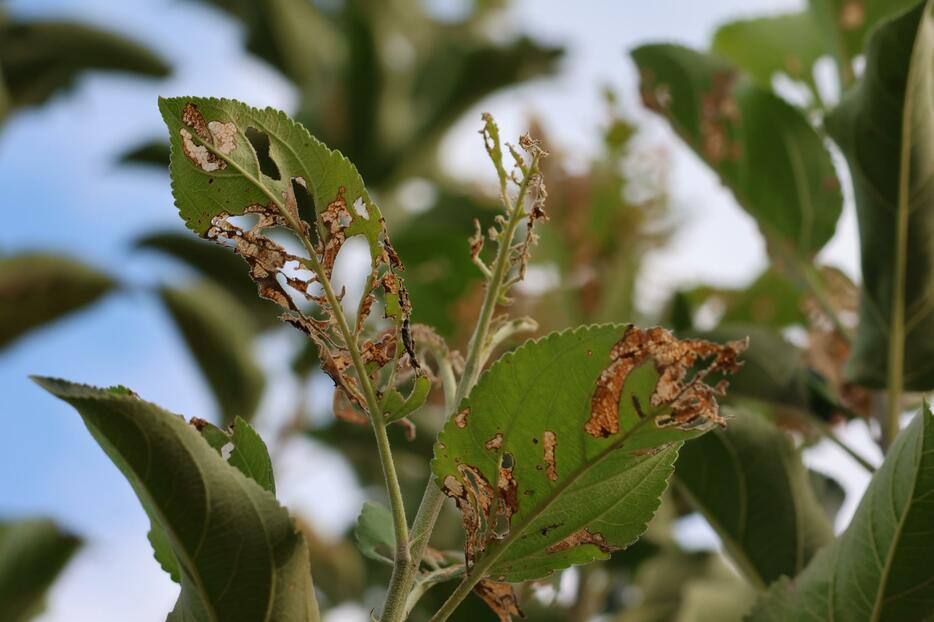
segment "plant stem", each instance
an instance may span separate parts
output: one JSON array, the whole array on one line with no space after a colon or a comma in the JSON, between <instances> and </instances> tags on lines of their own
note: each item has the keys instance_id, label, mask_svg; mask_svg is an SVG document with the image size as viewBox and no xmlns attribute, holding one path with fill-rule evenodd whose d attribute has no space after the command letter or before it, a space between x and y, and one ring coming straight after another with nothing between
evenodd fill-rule
<instances>
[{"instance_id":1,"label":"plant stem","mask_svg":"<svg viewBox=\"0 0 934 622\"><path fill-rule=\"evenodd\" d=\"M892 303L889 334L888 363L888 395L887 414L882 433L883 448L887 450L894 441L900 429L901 401L903 386L905 337L905 301L909 215L908 202L910 165L909 158L911 106L908 99L902 124L901 149L901 163L899 175L899 188L894 246L895 254Z\"/></svg>"},{"instance_id":2,"label":"plant stem","mask_svg":"<svg viewBox=\"0 0 934 622\"><path fill-rule=\"evenodd\" d=\"M464 371L450 404L446 403L447 417L451 416L458 405L477 382L482 366L482 359L494 311L503 293L503 286L510 267L510 248L517 229L525 215L524 202L532 181L538 173L538 156L534 156L521 185L515 203L510 199L505 177L501 177L500 192L502 201L509 215L505 230L501 234L491 276L488 283L480 313L468 346L468 351ZM405 613L404 608L390 608L390 600L405 599L412 586L423 556L444 501L444 494L430 476L411 529L409 562L404 572L393 571L381 622L401 622Z\"/></svg>"}]
</instances>

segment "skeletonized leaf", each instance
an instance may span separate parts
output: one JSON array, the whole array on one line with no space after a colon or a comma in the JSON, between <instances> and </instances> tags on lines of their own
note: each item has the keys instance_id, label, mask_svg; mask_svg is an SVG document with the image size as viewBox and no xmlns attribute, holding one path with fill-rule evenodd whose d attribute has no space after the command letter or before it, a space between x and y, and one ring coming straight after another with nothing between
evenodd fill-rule
<instances>
[{"instance_id":1,"label":"skeletonized leaf","mask_svg":"<svg viewBox=\"0 0 934 622\"><path fill-rule=\"evenodd\" d=\"M41 612L44 607L45 593L82 543L79 538L63 531L51 521L42 519L0 522L0 602L2 606L2 619L6 622L25 622Z\"/></svg>"},{"instance_id":2,"label":"skeletonized leaf","mask_svg":"<svg viewBox=\"0 0 934 622\"><path fill-rule=\"evenodd\" d=\"M116 34L90 26L68 21L13 21L0 16L0 66L9 99L14 107L38 105L60 89L67 87L83 72L89 70L119 71L158 77L167 75L170 69L161 58L139 44Z\"/></svg>"},{"instance_id":3,"label":"skeletonized leaf","mask_svg":"<svg viewBox=\"0 0 934 622\"><path fill-rule=\"evenodd\" d=\"M542 577L557 569L608 557L609 552L627 547L638 538L657 509L681 441L697 436L723 420L718 417L715 390L702 383L706 371L735 371L742 341L722 346L698 340L677 341L667 330L605 325L558 333L526 344L497 361L482 378L438 437L432 469L443 492L454 498L464 516L468 568L485 565L486 574L498 580L521 581ZM685 377L700 359L708 362L699 374Z\"/></svg>"},{"instance_id":4,"label":"skeletonized leaf","mask_svg":"<svg viewBox=\"0 0 934 622\"><path fill-rule=\"evenodd\" d=\"M237 415L249 420L255 412L263 393L265 377L252 352L253 324L240 304L223 290L210 282L203 281L182 289L165 287L160 290L161 298L170 312L190 351L212 390L225 422L231 423Z\"/></svg>"},{"instance_id":5,"label":"skeletonized leaf","mask_svg":"<svg viewBox=\"0 0 934 622\"><path fill-rule=\"evenodd\" d=\"M660 44L639 47L631 53L640 71L643 104L667 119L682 139L718 174L725 185L731 189L738 202L756 221L768 242L770 252L779 256L795 254L807 261L824 246L833 234L842 208L842 197L831 159L821 139L802 112L770 91L754 84L734 67L719 58L674 45Z\"/></svg>"},{"instance_id":6,"label":"skeletonized leaf","mask_svg":"<svg viewBox=\"0 0 934 622\"><path fill-rule=\"evenodd\" d=\"M816 498L800 454L786 434L762 418L751 414L738 413L723 430L716 430L682 448L677 466L675 482L720 536L729 555L753 584L764 587L783 575L793 576L802 570L820 548L832 540L834 532Z\"/></svg>"},{"instance_id":7,"label":"skeletonized leaf","mask_svg":"<svg viewBox=\"0 0 934 622\"><path fill-rule=\"evenodd\" d=\"M159 107L170 133L172 188L179 213L193 231L226 247L245 258L260 295L284 309L283 319L305 333L319 348L323 368L352 406L367 410L379 407L360 389L368 383L355 376L367 364L371 374L401 357L402 348L408 355L407 360L416 376L424 375L414 353L408 329L411 307L401 276L403 265L390 241L379 208L372 202L354 165L337 151L332 151L279 110L258 110L236 101L185 97L160 100ZM372 261L352 324L343 317L340 301L346 292L337 291L330 282L336 259L348 238L359 235L366 239ZM380 293L384 316L394 324L378 336L359 344L360 359L352 352L377 300ZM303 249L296 255L266 232L282 228L295 236ZM250 214L254 222L244 228L230 218Z\"/></svg>"},{"instance_id":8,"label":"skeletonized leaf","mask_svg":"<svg viewBox=\"0 0 934 622\"><path fill-rule=\"evenodd\" d=\"M887 383L889 337L893 315L900 313L896 304L895 265L900 260L906 263L905 291L902 299L905 334L904 384L908 390L934 389L934 245L932 241L934 222L934 184L930 183L934 166L934 102L930 95L934 86L934 21L931 4L927 2L904 14L881 25L867 44L865 76L826 121L828 130L845 154L853 177L860 232L862 279L859 325L847 373L852 381L878 389ZM904 235L899 243L898 222L904 222Z\"/></svg>"},{"instance_id":9,"label":"skeletonized leaf","mask_svg":"<svg viewBox=\"0 0 934 622\"><path fill-rule=\"evenodd\" d=\"M25 253L0 258L0 348L9 344L22 335L92 303L111 290L115 284L109 276L70 257L33 253Z\"/></svg>"},{"instance_id":10,"label":"skeletonized leaf","mask_svg":"<svg viewBox=\"0 0 934 622\"><path fill-rule=\"evenodd\" d=\"M168 621L228 621L319 620L311 579L307 546L287 512L270 493L229 464L183 419L125 390L105 390L48 378L35 378L39 385L76 408L92 435L127 478L153 522L162 528L177 560L181 576L181 595Z\"/></svg>"},{"instance_id":11,"label":"skeletonized leaf","mask_svg":"<svg viewBox=\"0 0 934 622\"><path fill-rule=\"evenodd\" d=\"M874 475L846 531L834 542L821 551L801 574L792 581L778 581L760 601L750 618L752 622L788 622L807 619L909 622L929 619L934 611L934 566L930 563L934 548L934 415L926 405L900 434L890 449L881 467Z\"/></svg>"},{"instance_id":12,"label":"skeletonized leaf","mask_svg":"<svg viewBox=\"0 0 934 622\"><path fill-rule=\"evenodd\" d=\"M371 559L392 565L395 552L395 536L393 530L392 514L386 506L366 500L356 521L354 532L358 548L363 555Z\"/></svg>"}]
</instances>

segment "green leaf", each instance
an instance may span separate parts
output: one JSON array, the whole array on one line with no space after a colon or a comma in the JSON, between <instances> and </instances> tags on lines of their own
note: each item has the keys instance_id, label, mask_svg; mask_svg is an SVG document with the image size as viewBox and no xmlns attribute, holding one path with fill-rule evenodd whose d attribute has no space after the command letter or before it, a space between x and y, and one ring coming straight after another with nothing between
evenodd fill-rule
<instances>
[{"instance_id":1,"label":"green leaf","mask_svg":"<svg viewBox=\"0 0 934 622\"><path fill-rule=\"evenodd\" d=\"M732 22L720 26L715 33L711 47L712 51L743 69L763 87L770 90L774 75L781 73L807 84L816 96L817 92L813 71L814 64L823 56L832 53L829 43L819 28L814 15L811 11L806 10L801 12Z\"/></svg>"},{"instance_id":2,"label":"green leaf","mask_svg":"<svg viewBox=\"0 0 934 622\"><path fill-rule=\"evenodd\" d=\"M42 519L25 520L0 522L0 602L3 610L2 619L6 622L26 622L43 611L46 592L81 545L81 540L74 535L64 532L51 521Z\"/></svg>"},{"instance_id":3,"label":"green leaf","mask_svg":"<svg viewBox=\"0 0 934 622\"><path fill-rule=\"evenodd\" d=\"M245 475L259 484L266 490L275 495L276 490L272 463L267 447L262 439L246 420L238 416L232 425L233 431L231 435L232 450L228 459L228 463L235 467Z\"/></svg>"},{"instance_id":4,"label":"green leaf","mask_svg":"<svg viewBox=\"0 0 934 622\"><path fill-rule=\"evenodd\" d=\"M54 379L36 378L36 383L76 408L95 439L128 479L152 521L165 531L181 570L181 595L168 621L227 621L318 620L305 540L273 495L232 467L180 417L136 397Z\"/></svg>"},{"instance_id":5,"label":"green leaf","mask_svg":"<svg viewBox=\"0 0 934 622\"><path fill-rule=\"evenodd\" d=\"M255 413L263 393L265 378L252 352L254 331L252 322L238 302L216 285L204 281L181 289L166 287L160 290L161 297L214 394L225 422L231 423L237 415L249 419Z\"/></svg>"},{"instance_id":6,"label":"green leaf","mask_svg":"<svg viewBox=\"0 0 934 622\"><path fill-rule=\"evenodd\" d=\"M123 153L120 157L120 162L128 164L139 164L159 167L163 170L167 169L170 157L168 144L160 141L151 141L140 145Z\"/></svg>"},{"instance_id":7,"label":"green leaf","mask_svg":"<svg viewBox=\"0 0 934 622\"><path fill-rule=\"evenodd\" d=\"M382 505L371 501L366 501L363 506L354 528L354 534L358 548L363 555L373 560L392 565L395 552L395 539L392 515L389 509Z\"/></svg>"},{"instance_id":8,"label":"green leaf","mask_svg":"<svg viewBox=\"0 0 934 622\"><path fill-rule=\"evenodd\" d=\"M603 325L559 333L526 344L498 360L482 377L438 437L432 469L444 492L455 499L464 516L468 568L483 567L496 580L521 581L542 577L557 569L608 557L609 552L627 547L639 537L657 509L681 441L698 436L719 420L711 394L703 397L692 388L674 403L662 397L678 389L660 376L681 378L694 361L689 352L717 358L714 365L733 370L740 343L721 346L695 341L678 342L665 329L641 329L616 325ZM682 409L694 396L699 399L693 416ZM694 389L704 393L703 383Z\"/></svg>"},{"instance_id":9,"label":"green leaf","mask_svg":"<svg viewBox=\"0 0 934 622\"><path fill-rule=\"evenodd\" d=\"M392 422L400 420L413 413L424 405L432 387L432 380L425 375L416 377L410 393L405 397L397 389L388 389L381 405L387 422Z\"/></svg>"},{"instance_id":10,"label":"green leaf","mask_svg":"<svg viewBox=\"0 0 934 622\"><path fill-rule=\"evenodd\" d=\"M850 381L878 389L887 384L889 337L893 329L893 315L904 327L904 388L917 391L934 388L934 244L930 243L934 221L934 187L931 183L934 155L930 147L934 137L934 102L929 95L934 87L934 20L930 3L925 2L911 11L881 25L867 44L865 76L826 121L828 130L845 155L853 177L860 234L862 277L859 326L847 372ZM895 276L896 263L905 262L904 296L896 301L899 291ZM899 235L899 223L904 224L903 235Z\"/></svg>"},{"instance_id":11,"label":"green leaf","mask_svg":"<svg viewBox=\"0 0 934 622\"><path fill-rule=\"evenodd\" d=\"M831 159L821 139L802 112L768 90L756 85L731 65L717 58L674 45L646 45L633 50L632 55L640 71L643 103L668 120L679 135L719 176L725 185L731 189L741 207L753 217L766 238L771 253L781 258L790 256L809 261L833 235L842 207L842 197Z\"/></svg>"},{"instance_id":12,"label":"green leaf","mask_svg":"<svg viewBox=\"0 0 934 622\"><path fill-rule=\"evenodd\" d=\"M738 413L723 430L716 430L682 448L676 470L676 485L705 517L721 538L729 555L753 584L764 587L783 575L793 576L802 570L820 548L833 539L832 528L816 498L800 454L787 435L759 416Z\"/></svg>"},{"instance_id":13,"label":"green leaf","mask_svg":"<svg viewBox=\"0 0 934 622\"><path fill-rule=\"evenodd\" d=\"M90 70L119 71L157 77L167 76L170 68L165 62L149 50L130 40L111 32L69 21L22 21L5 19L0 14L0 69L10 102L15 107L39 105L45 101L58 90L70 86L81 73Z\"/></svg>"},{"instance_id":14,"label":"green leaf","mask_svg":"<svg viewBox=\"0 0 934 622\"><path fill-rule=\"evenodd\" d=\"M832 544L822 550L802 573L791 582L784 580L776 583L762 599L750 619L754 622L814 619L823 620L853 620L910 622L929 619L934 609L934 565L930 564L934 531L934 416L926 403L923 409L899 435L872 479L846 531Z\"/></svg>"},{"instance_id":15,"label":"green leaf","mask_svg":"<svg viewBox=\"0 0 934 622\"><path fill-rule=\"evenodd\" d=\"M37 253L24 253L0 258L0 317L0 348L4 347L23 335L96 301L111 290L115 284L109 276L70 257Z\"/></svg>"}]
</instances>

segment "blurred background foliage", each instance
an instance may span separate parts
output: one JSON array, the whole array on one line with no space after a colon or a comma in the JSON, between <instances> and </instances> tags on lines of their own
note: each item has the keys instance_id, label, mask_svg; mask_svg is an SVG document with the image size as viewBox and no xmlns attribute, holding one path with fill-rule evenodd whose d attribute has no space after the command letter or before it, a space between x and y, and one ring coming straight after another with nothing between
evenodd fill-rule
<instances>
[{"instance_id":1,"label":"blurred background foliage","mask_svg":"<svg viewBox=\"0 0 934 622\"><path fill-rule=\"evenodd\" d=\"M745 136L732 136L756 167L771 167L770 154L756 154L756 141L771 141L769 124L792 129L825 176L816 186L823 204L817 221L782 220L799 198L773 195L793 191L730 169L698 124L699 110L682 106L666 111L647 89L646 104L671 118L688 144L712 167L761 227L773 263L747 286L728 289L702 285L678 292L662 309L648 310L636 300L636 282L647 254L665 246L677 225L669 209L666 154L637 153L632 143L639 130L607 88L599 156L572 164L533 118L528 124L547 146L548 214L527 280L515 301L516 314L535 317L541 333L590 322L660 323L686 334L722 339L752 336L745 369L734 381L729 400L742 423L686 447L674 485L644 540L609 561L519 589L530 620L587 620L602 614L620 622L738 620L752 601L758 575L763 584L799 568L808 559L777 560L767 554L771 538L800 548L801 533L751 531L732 510L740 497L757 492L768 511L793 523L804 516L818 533L808 546L825 543L843 498L839 483L803 467L801 448L834 434L832 425L851 417L872 418L874 397L842 374L850 347L842 335L855 327L858 289L841 271L817 264L814 257L833 233L842 203L840 186L822 142L825 101L814 72L818 59L834 58L838 88L850 85L866 34L876 22L910 2L815 2L799 13L725 23L712 38L712 53L643 48L635 53L644 82L677 62L688 75L715 67L737 73L744 118L755 119ZM491 37L488 24L501 16L504 0L476 0L458 20L438 20L417 0L318 2L303 0L198 0L242 22L247 50L282 74L298 91L295 116L317 136L355 162L384 211L394 243L403 259L416 322L433 326L455 349L464 347L480 302L482 282L467 250L475 219L485 229L495 216L496 199L489 189L448 177L439 165L438 142L465 111L494 92L554 73L563 51L522 37ZM314 348L276 321L274 307L259 298L239 258L177 229L151 232L134 242L134 253L157 253L190 268L142 302L164 304L216 400L219 423L253 416L269 383L257 358L257 338L275 331L296 343L291 368L297 382L310 385L318 373ZM105 31L69 21L18 21L0 12L0 119L45 102L87 71L120 71L158 79L170 67L142 45ZM0 348L104 297L129 295L125 283L57 249L0 256ZM15 621L39 611L44 591L78 545L78 540L41 521L15 521L0 525L0 602L16 593ZM326 608L353 601L368 610L379 605L390 567L357 553L351 532L337 540L320 535L309 518L298 516L311 548L312 570ZM381 497L382 476L369 429L340 421L300 401L278 439L310 438L343 454L367 495ZM416 416L417 435L409 441L400 427L391 430L404 492L413 504L424 486L433 439L443 419L441 397L433 394L430 406ZM728 556L682 549L672 534L676 521L696 511L718 519ZM123 162L165 168L168 145L143 142L123 155ZM436 548L455 551L460 547L460 518L448 507L434 538ZM424 621L453 588L445 583L425 596L411 619ZM491 615L478 599L470 599L455 616L458 620L488 619ZM794 103L772 89L778 73L806 94ZM734 461L701 451L701 443L733 447ZM750 468L762 451L774 452L776 459L758 470ZM866 12L851 29L845 20L854 3ZM692 94L668 93L679 103Z\"/></svg>"}]
</instances>

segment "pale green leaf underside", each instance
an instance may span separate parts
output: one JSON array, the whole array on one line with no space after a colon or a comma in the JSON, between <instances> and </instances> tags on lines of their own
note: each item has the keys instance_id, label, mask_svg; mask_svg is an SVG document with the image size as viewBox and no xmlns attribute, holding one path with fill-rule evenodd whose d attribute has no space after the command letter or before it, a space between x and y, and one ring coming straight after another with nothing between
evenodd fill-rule
<instances>
[{"instance_id":1,"label":"pale green leaf underside","mask_svg":"<svg viewBox=\"0 0 934 622\"><path fill-rule=\"evenodd\" d=\"M554 334L528 343L497 361L484 375L458 410L471 409L462 428L456 416L445 426L436 444L432 468L440 486L450 477L465 481L459 465L471 465L490 482L497 482L499 467L505 453L511 456L518 508L512 517L509 535L495 547L500 556L489 571L490 576L516 582L541 577L557 569L607 557L607 551L631 545L642 533L659 505L659 498L667 486L680 442L703 432L656 427L651 415L642 420L633 408L633 396L647 406L659 376L650 359L629 374L620 399L620 431L603 439L591 435L583 428L591 413L591 399L601 371L608 366L610 349L625 334L626 326L602 325ZM573 544L565 539L584 530L599 536L601 543ZM554 478L550 477L545 446L549 434L554 441ZM635 455L636 450L660 448L654 455ZM489 442L502 436L499 448L488 448Z\"/></svg>"},{"instance_id":2,"label":"pale green leaf underside","mask_svg":"<svg viewBox=\"0 0 934 622\"><path fill-rule=\"evenodd\" d=\"M778 582L761 601L750 619L755 622L826 620L884 622L910 622L930 619L934 614L934 509L934 416L926 405L898 437L871 482L858 507L850 525L838 540L821 551L792 585L786 581Z\"/></svg>"},{"instance_id":3,"label":"pale green leaf underside","mask_svg":"<svg viewBox=\"0 0 934 622\"><path fill-rule=\"evenodd\" d=\"M676 471L675 482L721 537L727 551L750 581L763 587L784 575L793 576L800 572L819 549L833 539L833 530L816 499L799 451L795 449L787 435L759 416L737 412L724 430L716 430L682 448Z\"/></svg>"},{"instance_id":4,"label":"pale green leaf underside","mask_svg":"<svg viewBox=\"0 0 934 622\"><path fill-rule=\"evenodd\" d=\"M770 244L770 250L783 254L794 253L808 260L827 243L833 234L842 208L842 197L831 159L821 139L802 112L770 91L754 84L731 65L716 57L675 45L657 44L639 47L631 54L640 71L643 102L667 119L682 139L715 171L734 194L738 202L757 222Z\"/></svg>"},{"instance_id":5,"label":"pale green leaf underside","mask_svg":"<svg viewBox=\"0 0 934 622\"><path fill-rule=\"evenodd\" d=\"M392 515L389 509L382 505L368 500L363 506L355 524L354 534L358 548L363 555L371 559L392 565L395 548L395 536L393 530Z\"/></svg>"},{"instance_id":6,"label":"pale green leaf underside","mask_svg":"<svg viewBox=\"0 0 934 622\"><path fill-rule=\"evenodd\" d=\"M226 462L199 434L195 428L180 417L124 392L104 390L54 379L35 378L42 387L77 408L92 435L131 483L151 519L164 530L164 535L175 554L181 574L181 593L169 621L256 622L279 620L317 620L317 610L311 580L307 547L303 536L297 532L287 511L276 502L275 497Z\"/></svg>"},{"instance_id":7,"label":"pale green leaf underside","mask_svg":"<svg viewBox=\"0 0 934 622\"><path fill-rule=\"evenodd\" d=\"M853 178L860 233L862 276L859 326L847 372L852 381L879 389L887 384L887 357L895 293L894 270L897 255L906 256L904 383L908 390L926 390L934 388L934 208L934 38L934 19L930 3L926 3L881 25L871 37L867 46L865 73L859 84L827 119L827 128L847 159ZM896 225L898 213L908 214L907 243L899 248L896 242Z\"/></svg>"}]
</instances>

